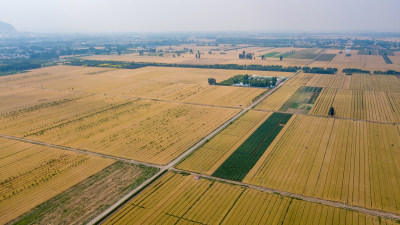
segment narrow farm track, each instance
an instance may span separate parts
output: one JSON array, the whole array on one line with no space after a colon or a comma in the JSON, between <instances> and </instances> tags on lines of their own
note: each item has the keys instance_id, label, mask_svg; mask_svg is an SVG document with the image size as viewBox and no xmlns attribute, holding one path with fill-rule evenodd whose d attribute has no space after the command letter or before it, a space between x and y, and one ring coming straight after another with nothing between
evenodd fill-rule
<instances>
[{"instance_id":1,"label":"narrow farm track","mask_svg":"<svg viewBox=\"0 0 400 225\"><path fill-rule=\"evenodd\" d=\"M317 203L325 205L354 211L374 216L382 217L396 220L400 220L400 215L383 211L376 210L364 208L362 207L345 204L344 202L340 202L327 200L306 196L279 190L266 187L262 187L245 183L234 181L216 177L203 174L193 173L189 171L179 170L181 169L172 168L173 171L189 173L192 175L201 177L232 184L238 185L256 190L273 193L277 193L283 196L288 197L299 199L309 202Z\"/></svg>"}]
</instances>

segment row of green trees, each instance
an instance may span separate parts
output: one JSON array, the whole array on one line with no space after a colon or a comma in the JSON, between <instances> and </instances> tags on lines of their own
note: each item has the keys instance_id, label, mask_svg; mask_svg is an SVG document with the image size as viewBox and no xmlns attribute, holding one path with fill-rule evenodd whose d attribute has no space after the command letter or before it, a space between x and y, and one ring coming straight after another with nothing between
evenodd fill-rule
<instances>
[{"instance_id":1,"label":"row of green trees","mask_svg":"<svg viewBox=\"0 0 400 225\"><path fill-rule=\"evenodd\" d=\"M277 78L276 77L255 79L250 76L246 74L247 75L237 75L221 82L219 83L216 82L215 78L208 78L208 83L211 85L216 85L231 86L237 84L241 84L250 86L255 87L272 87L276 86L277 82Z\"/></svg>"},{"instance_id":2,"label":"row of green trees","mask_svg":"<svg viewBox=\"0 0 400 225\"><path fill-rule=\"evenodd\" d=\"M337 72L337 68L325 68L327 69L320 67L311 67L313 68L308 67L304 67L302 68L303 72L307 73L311 73L326 74L335 74Z\"/></svg>"},{"instance_id":3,"label":"row of green trees","mask_svg":"<svg viewBox=\"0 0 400 225\"><path fill-rule=\"evenodd\" d=\"M193 68L216 69L241 70L269 71L290 72L295 72L301 69L306 73L329 74L334 74L338 71L337 68L308 67L303 67L303 68L295 66L288 67L284 67L280 65L249 65L227 64L210 64L206 65L190 64L163 63L141 62L132 62L110 61L84 60L79 59L75 59L68 62L65 64L80 66L105 67L103 66L122 68L133 69L148 66L172 67ZM347 74L358 73L367 73L372 74L372 71L351 68L347 68L342 70L342 72ZM400 75L400 72L391 70L385 71L374 71L374 74Z\"/></svg>"},{"instance_id":4,"label":"row of green trees","mask_svg":"<svg viewBox=\"0 0 400 225\"><path fill-rule=\"evenodd\" d=\"M364 70L352 68L347 68L345 69L344 70L343 68L342 73L348 74L346 75L351 75L353 73L366 73L370 74L371 72L367 70Z\"/></svg>"}]
</instances>

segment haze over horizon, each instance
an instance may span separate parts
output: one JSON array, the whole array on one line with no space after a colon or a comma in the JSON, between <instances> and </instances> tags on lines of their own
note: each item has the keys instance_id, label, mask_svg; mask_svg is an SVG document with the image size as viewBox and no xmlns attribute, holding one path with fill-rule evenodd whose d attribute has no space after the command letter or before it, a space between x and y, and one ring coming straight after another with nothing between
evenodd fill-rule
<instances>
[{"instance_id":1,"label":"haze over horizon","mask_svg":"<svg viewBox=\"0 0 400 225\"><path fill-rule=\"evenodd\" d=\"M25 0L5 1L0 2L0 21L12 24L19 31L46 33L60 33L131 32L156 32L217 31L249 31L272 32L355 32L400 32L400 12L400 0L383 0L379 1L367 0L338 0L334 2L323 0L286 0L276 1L250 0L246 1L234 0L221 0L217 1L207 0L188 1L182 0L157 0L139 1L117 0L88 0L84 1L72 0L39 0L35 1Z\"/></svg>"}]
</instances>

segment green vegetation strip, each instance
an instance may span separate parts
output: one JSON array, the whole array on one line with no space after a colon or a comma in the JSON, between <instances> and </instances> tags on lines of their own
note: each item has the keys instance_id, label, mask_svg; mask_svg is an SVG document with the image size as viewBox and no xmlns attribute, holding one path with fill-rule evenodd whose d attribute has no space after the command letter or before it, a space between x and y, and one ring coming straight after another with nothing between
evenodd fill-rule
<instances>
[{"instance_id":1,"label":"green vegetation strip","mask_svg":"<svg viewBox=\"0 0 400 225\"><path fill-rule=\"evenodd\" d=\"M316 57L316 61L331 61L335 56L336 58L336 54L324 54L320 55L317 59Z\"/></svg>"},{"instance_id":2,"label":"green vegetation strip","mask_svg":"<svg viewBox=\"0 0 400 225\"><path fill-rule=\"evenodd\" d=\"M295 54L295 52L285 52L287 53L283 53L279 55L276 55L272 58L280 58L282 55L282 58L285 58L291 55Z\"/></svg>"},{"instance_id":3,"label":"green vegetation strip","mask_svg":"<svg viewBox=\"0 0 400 225\"><path fill-rule=\"evenodd\" d=\"M147 66L170 67L190 68L213 69L243 70L269 71L294 72L302 68L295 66L284 67L280 65L258 65L252 64L248 65L228 64L187 64L165 63L143 62L132 62L110 61L84 60L74 59L65 63L66 65L81 66L100 67L117 68L134 69L143 67Z\"/></svg>"},{"instance_id":4,"label":"green vegetation strip","mask_svg":"<svg viewBox=\"0 0 400 225\"><path fill-rule=\"evenodd\" d=\"M260 57L264 56L265 57L272 57L278 54L280 54L280 52L272 52L259 56Z\"/></svg>"},{"instance_id":5,"label":"green vegetation strip","mask_svg":"<svg viewBox=\"0 0 400 225\"><path fill-rule=\"evenodd\" d=\"M232 153L228 158L212 175L216 177L237 181L242 181L248 173L254 166L259 159L267 149L279 133L290 118L291 118L292 114L277 113L273 113L249 138Z\"/></svg>"},{"instance_id":6,"label":"green vegetation strip","mask_svg":"<svg viewBox=\"0 0 400 225\"><path fill-rule=\"evenodd\" d=\"M318 87L300 87L282 106L279 110L279 111L286 112L289 108L296 109L300 109L306 111L310 110L322 90L322 88Z\"/></svg>"},{"instance_id":7,"label":"green vegetation strip","mask_svg":"<svg viewBox=\"0 0 400 225\"><path fill-rule=\"evenodd\" d=\"M252 87L268 87L275 86L277 82L277 78L275 77L268 77L256 79L252 79L251 76L246 74L247 75L237 75L221 82L217 83L215 83L216 85L231 86L235 84L241 84L248 85ZM209 82L211 85L210 81Z\"/></svg>"},{"instance_id":8,"label":"green vegetation strip","mask_svg":"<svg viewBox=\"0 0 400 225\"><path fill-rule=\"evenodd\" d=\"M382 55L383 59L385 60L386 64L393 64L393 63L390 58L386 55Z\"/></svg>"}]
</instances>

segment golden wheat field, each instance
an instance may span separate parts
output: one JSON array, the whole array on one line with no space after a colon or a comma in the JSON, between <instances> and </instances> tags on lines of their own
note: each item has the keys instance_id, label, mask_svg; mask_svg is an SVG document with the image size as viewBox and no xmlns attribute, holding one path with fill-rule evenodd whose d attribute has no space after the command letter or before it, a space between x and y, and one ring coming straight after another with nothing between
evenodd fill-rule
<instances>
[{"instance_id":1,"label":"golden wheat field","mask_svg":"<svg viewBox=\"0 0 400 225\"><path fill-rule=\"evenodd\" d=\"M356 119L392 123L400 123L400 93L378 92L374 91L352 90L325 88L320 94L309 113L316 115L326 115L332 105L336 112L335 116L339 117Z\"/></svg>"},{"instance_id":2,"label":"golden wheat field","mask_svg":"<svg viewBox=\"0 0 400 225\"><path fill-rule=\"evenodd\" d=\"M54 67L42 68L26 73L0 78L0 97L8 100L20 96L21 100L26 98L25 92L33 92L37 93L28 97L33 100L42 101L53 98L53 96L61 96L73 93L89 93L113 95L117 95L136 98L143 98L204 104L237 107L248 106L258 96L266 90L261 88L246 88L208 85L208 78L214 78L219 82L239 74L278 76L288 77L292 73L278 72L244 71L232 70L222 70L179 68L149 67L137 69L120 69L63 66L56 66ZM6 105L11 107L16 101ZM47 95L49 97L38 98L43 95Z\"/></svg>"},{"instance_id":3,"label":"golden wheat field","mask_svg":"<svg viewBox=\"0 0 400 225\"><path fill-rule=\"evenodd\" d=\"M375 209L399 213L400 193L398 187L400 181L397 176L400 172L399 167L400 132L397 127L393 125L327 118L321 118L300 115L292 118L252 169L247 175L244 182L300 194Z\"/></svg>"},{"instance_id":4,"label":"golden wheat field","mask_svg":"<svg viewBox=\"0 0 400 225\"><path fill-rule=\"evenodd\" d=\"M350 52L351 56L346 56L346 54L337 54L335 58L331 61L314 61L308 66L313 67L322 67L326 68L327 67L338 68L340 71L345 68L354 68L373 71L378 70L400 70L400 61L397 60L397 56L389 56L390 59L393 59L393 64L387 64L381 55L358 55L358 50L351 50Z\"/></svg>"},{"instance_id":5,"label":"golden wheat field","mask_svg":"<svg viewBox=\"0 0 400 225\"><path fill-rule=\"evenodd\" d=\"M36 105L22 110L0 114L0 133L56 144L73 147L136 160L161 164L166 164L227 120L240 111L237 109L194 105L146 100L128 99L119 97L83 94L53 102Z\"/></svg>"},{"instance_id":6,"label":"golden wheat field","mask_svg":"<svg viewBox=\"0 0 400 225\"><path fill-rule=\"evenodd\" d=\"M271 95L264 99L261 103L256 106L256 109L278 111L281 107L299 88L299 86L296 86L284 85L276 91Z\"/></svg>"},{"instance_id":7,"label":"golden wheat field","mask_svg":"<svg viewBox=\"0 0 400 225\"><path fill-rule=\"evenodd\" d=\"M191 175L182 175L169 172L145 190L106 220L104 224L211 224L308 224L375 224L395 224L395 221L380 218L352 211L281 196L276 194L243 188L238 186L201 178L197 180Z\"/></svg>"},{"instance_id":8,"label":"golden wheat field","mask_svg":"<svg viewBox=\"0 0 400 225\"><path fill-rule=\"evenodd\" d=\"M103 169L112 164L114 160L94 156L79 154L72 152L6 139L0 137L0 166L1 170L0 177L0 223L3 224L21 215L36 206L55 196Z\"/></svg>"},{"instance_id":9,"label":"golden wheat field","mask_svg":"<svg viewBox=\"0 0 400 225\"><path fill-rule=\"evenodd\" d=\"M342 73L332 74L334 75L322 74L300 73L294 77L287 82L287 85L298 86L326 87L341 89L363 90L368 91L400 92L400 80L396 76L386 75L380 75L358 74L346 75Z\"/></svg>"}]
</instances>

